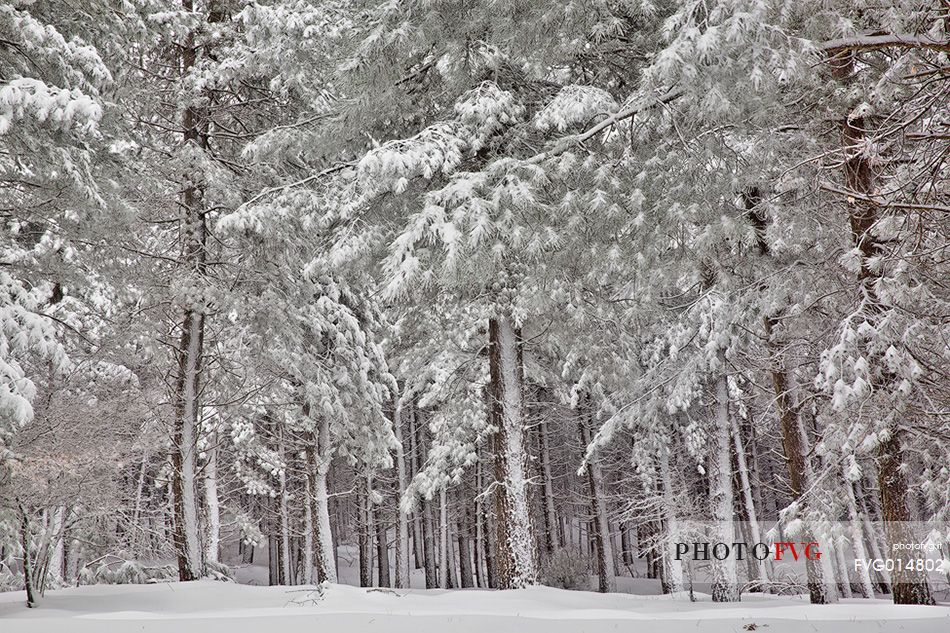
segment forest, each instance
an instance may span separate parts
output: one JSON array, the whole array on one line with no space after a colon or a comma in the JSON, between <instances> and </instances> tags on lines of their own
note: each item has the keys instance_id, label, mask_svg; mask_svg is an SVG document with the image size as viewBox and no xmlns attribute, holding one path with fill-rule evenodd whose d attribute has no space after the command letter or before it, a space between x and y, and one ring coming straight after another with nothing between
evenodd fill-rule
<instances>
[{"instance_id":1,"label":"forest","mask_svg":"<svg viewBox=\"0 0 950 633\"><path fill-rule=\"evenodd\" d=\"M799 595L802 605L950 603L950 2L939 0L16 0L0 3L0 588L31 608L77 586L198 581L332 589L339 583L392 592L411 589L576 589L606 593L650 593L719 604Z\"/></svg>"}]
</instances>

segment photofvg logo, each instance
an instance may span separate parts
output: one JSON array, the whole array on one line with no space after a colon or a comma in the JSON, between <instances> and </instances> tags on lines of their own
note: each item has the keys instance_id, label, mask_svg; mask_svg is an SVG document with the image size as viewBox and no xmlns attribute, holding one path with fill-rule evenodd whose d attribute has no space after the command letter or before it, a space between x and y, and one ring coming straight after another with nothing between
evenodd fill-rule
<instances>
[{"instance_id":1,"label":"photofvg logo","mask_svg":"<svg viewBox=\"0 0 950 633\"><path fill-rule=\"evenodd\" d=\"M778 541L770 544L762 542L755 543L751 545L745 542L726 543L722 542L675 542L675 560L691 559L695 561L726 560L732 556L739 561L745 560L747 556L759 560L771 559L777 561L820 560L822 555L819 544L815 541L807 542Z\"/></svg>"}]
</instances>

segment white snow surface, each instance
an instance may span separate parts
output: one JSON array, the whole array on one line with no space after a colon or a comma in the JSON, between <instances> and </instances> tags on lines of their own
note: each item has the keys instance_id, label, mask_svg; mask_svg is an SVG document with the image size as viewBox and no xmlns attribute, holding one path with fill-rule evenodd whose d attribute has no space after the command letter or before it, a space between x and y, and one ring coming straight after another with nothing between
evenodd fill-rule
<instances>
[{"instance_id":1,"label":"white snow surface","mask_svg":"<svg viewBox=\"0 0 950 633\"><path fill-rule=\"evenodd\" d=\"M312 632L338 633L383 631L387 633L470 632L564 633L630 631L650 633L762 631L766 633L811 632L937 633L950 630L950 606L896 606L885 600L845 600L833 605L809 605L805 597L744 596L741 603L715 604L704 594L692 603L685 594L681 597L604 594L539 587L507 591L469 590L372 590L343 585L328 585L321 599L308 587L261 587L206 580L189 583L164 583L145 585L98 585L49 591L36 609L25 608L23 591L0 594L0 628L4 633L169 632L287 633Z\"/></svg>"}]
</instances>

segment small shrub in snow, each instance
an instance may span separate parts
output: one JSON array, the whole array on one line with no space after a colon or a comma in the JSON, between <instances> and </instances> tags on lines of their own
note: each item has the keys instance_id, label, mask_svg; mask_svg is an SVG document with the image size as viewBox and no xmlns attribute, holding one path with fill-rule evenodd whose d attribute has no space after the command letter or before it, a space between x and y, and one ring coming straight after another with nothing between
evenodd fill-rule
<instances>
[{"instance_id":1,"label":"small shrub in snow","mask_svg":"<svg viewBox=\"0 0 950 633\"><path fill-rule=\"evenodd\" d=\"M83 567L79 575L78 584L82 585L103 584L142 584L158 582L170 582L178 579L178 569L172 565L162 565L148 567L137 561L124 560L114 556L107 556L100 560L96 564Z\"/></svg>"},{"instance_id":2,"label":"small shrub in snow","mask_svg":"<svg viewBox=\"0 0 950 633\"><path fill-rule=\"evenodd\" d=\"M542 581L545 585L564 589L581 590L590 588L590 571L586 560L574 548L564 548L556 551L542 568Z\"/></svg>"}]
</instances>

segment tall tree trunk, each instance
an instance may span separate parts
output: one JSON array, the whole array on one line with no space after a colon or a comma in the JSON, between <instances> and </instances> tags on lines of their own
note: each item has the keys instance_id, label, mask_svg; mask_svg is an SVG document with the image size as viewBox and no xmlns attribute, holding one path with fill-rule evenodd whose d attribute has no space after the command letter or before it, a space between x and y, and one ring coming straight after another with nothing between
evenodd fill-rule
<instances>
[{"instance_id":1,"label":"tall tree trunk","mask_svg":"<svg viewBox=\"0 0 950 633\"><path fill-rule=\"evenodd\" d=\"M375 524L377 551L378 587L392 587L390 572L389 548L386 524L383 514L383 509L381 505L375 505ZM397 517L399 516L397 508Z\"/></svg>"},{"instance_id":2,"label":"tall tree trunk","mask_svg":"<svg viewBox=\"0 0 950 633\"><path fill-rule=\"evenodd\" d=\"M844 537L839 537L838 542L834 544L835 567L837 572L839 591L842 596L849 599L853 597L847 565L844 555L845 541Z\"/></svg>"},{"instance_id":3,"label":"tall tree trunk","mask_svg":"<svg viewBox=\"0 0 950 633\"><path fill-rule=\"evenodd\" d=\"M903 432L898 428L893 428L888 436L880 441L878 449L878 480L881 498L881 509L887 543L890 547L890 555L896 562L894 570L891 574L893 602L897 604L906 604L929 605L935 604L927 579L926 571L916 571L915 562L921 560L915 551L906 549L894 550L894 544L913 543L918 540L908 528L907 524L911 519L907 504L907 485L902 465L903 448L902 443Z\"/></svg>"},{"instance_id":4,"label":"tall tree trunk","mask_svg":"<svg viewBox=\"0 0 950 633\"><path fill-rule=\"evenodd\" d=\"M289 506L289 493L287 483L286 468L280 470L278 475L279 487L279 498L280 546L280 564L282 584L291 585L295 584L292 573L291 558ZM282 433L278 432L280 446L279 451L281 458L285 458Z\"/></svg>"},{"instance_id":5,"label":"tall tree trunk","mask_svg":"<svg viewBox=\"0 0 950 633\"><path fill-rule=\"evenodd\" d=\"M554 552L556 548L564 545L558 537L558 527L553 490L553 483L548 433L548 427L549 421L545 415L541 415L538 427L540 461L543 483L543 510L545 526L545 547L549 556Z\"/></svg>"},{"instance_id":6,"label":"tall tree trunk","mask_svg":"<svg viewBox=\"0 0 950 633\"><path fill-rule=\"evenodd\" d=\"M807 463L807 442L801 422L799 410L795 400L795 391L790 379L791 374L786 364L784 345L774 330L779 324L778 313L769 313L763 319L766 343L769 354L770 370L783 445L794 500L799 501L807 486L806 479L809 470ZM768 220L761 206L762 194L758 188L753 188L743 194L746 210L755 230L758 252L763 256L770 256L770 249L765 237ZM825 604L837 600L836 594L826 582L824 567L828 561L805 560L806 580L812 604ZM806 532L805 539L812 540L810 532Z\"/></svg>"},{"instance_id":7,"label":"tall tree trunk","mask_svg":"<svg viewBox=\"0 0 950 633\"><path fill-rule=\"evenodd\" d=\"M23 566L24 586L27 600L25 605L29 608L33 608L36 603L33 581L33 572L31 560L31 556L30 541L31 537L29 520L29 516L23 505L19 503L20 517L21 544L23 552Z\"/></svg>"},{"instance_id":8,"label":"tall tree trunk","mask_svg":"<svg viewBox=\"0 0 950 633\"><path fill-rule=\"evenodd\" d=\"M885 307L877 293L876 284L883 274L871 265L872 260L883 255L885 250L872 230L878 219L877 205L867 199L874 194L875 176L870 160L865 151L867 138L866 129L871 122L865 117L853 117L849 115L841 119L842 145L845 153L844 170L845 187L856 195L848 200L849 220L853 242L861 253L861 266L858 279L866 316L873 323L880 319ZM903 471L904 451L902 444L903 431L898 422L892 420L880 435L881 439L878 446L878 480L882 513L888 545L913 542L914 537L907 529L906 523L910 520L907 480ZM902 549L891 554L900 557L892 575L893 600L895 604L935 604L925 573L912 570L918 554L912 550ZM837 52L829 58L833 77L843 83L849 81L855 71L856 54L852 51ZM881 387L895 380L885 369L884 376L875 387Z\"/></svg>"},{"instance_id":9,"label":"tall tree trunk","mask_svg":"<svg viewBox=\"0 0 950 633\"><path fill-rule=\"evenodd\" d=\"M668 593L678 593L684 590L682 561L675 559L675 544L679 539L678 521L675 512L675 501L670 467L669 462L670 451L668 445L660 448L659 456L661 484L664 511L662 524L664 525L663 562L664 566L663 584Z\"/></svg>"},{"instance_id":10,"label":"tall tree trunk","mask_svg":"<svg viewBox=\"0 0 950 633\"><path fill-rule=\"evenodd\" d=\"M172 449L172 483L175 501L175 525L174 542L177 555L180 581L189 581L204 576L204 564L200 542L197 494L197 432L200 416L200 394L205 324L204 310L199 299L198 304L189 303L184 306L180 339L176 350L177 372L173 396L174 421ZM195 173L187 172L182 175L184 185L181 201L180 239L182 246L182 260L197 282L206 275L207 245L207 229L200 184L194 181ZM186 106L182 112L183 144L201 146L199 131L200 117L194 106ZM183 79L189 75L197 60L197 47L194 31L189 31L181 48L181 66ZM190 13L194 8L192 0L183 0L183 10Z\"/></svg>"},{"instance_id":11,"label":"tall tree trunk","mask_svg":"<svg viewBox=\"0 0 950 633\"><path fill-rule=\"evenodd\" d=\"M433 515L432 502L423 498L420 502L422 516L421 521L423 545L423 563L426 589L438 588L439 580L437 572L435 521ZM424 462L426 425L421 418L419 409L414 406L416 439L416 472L422 472Z\"/></svg>"},{"instance_id":12,"label":"tall tree trunk","mask_svg":"<svg viewBox=\"0 0 950 633\"><path fill-rule=\"evenodd\" d=\"M421 504L412 511L412 528L414 568L419 569L424 568L424 552ZM408 408L409 438L412 448L408 461L410 467L409 480L413 479L418 471L417 463L419 459L420 449L416 425L416 413L412 402L410 402Z\"/></svg>"},{"instance_id":13,"label":"tall tree trunk","mask_svg":"<svg viewBox=\"0 0 950 633\"><path fill-rule=\"evenodd\" d=\"M470 588L475 587L472 566L472 554L470 544L471 541L470 536L471 518L470 507L466 504L464 515L464 522L460 517L458 525L459 575L460 573L460 586L463 588Z\"/></svg>"},{"instance_id":14,"label":"tall tree trunk","mask_svg":"<svg viewBox=\"0 0 950 633\"><path fill-rule=\"evenodd\" d=\"M427 500L422 500L423 516L424 566L426 588L438 588L440 584L437 572L436 537L435 521L433 517L432 502Z\"/></svg>"},{"instance_id":15,"label":"tall tree trunk","mask_svg":"<svg viewBox=\"0 0 950 633\"><path fill-rule=\"evenodd\" d=\"M487 577L487 556L489 548L485 537L486 531L484 523L485 514L484 489L482 471L481 450L477 452L475 468L475 528L474 557L476 581L480 588L490 587ZM483 559L485 564L485 577L482 573L482 567ZM484 551L484 555L479 554Z\"/></svg>"},{"instance_id":16,"label":"tall tree trunk","mask_svg":"<svg viewBox=\"0 0 950 633\"><path fill-rule=\"evenodd\" d=\"M710 502L716 535L714 541L727 544L735 542L734 505L732 478L730 436L731 431L727 377L724 373L716 380L716 402L715 425L709 437L709 482ZM734 602L739 600L739 592L736 559L730 555L723 560L712 559L712 598L714 602Z\"/></svg>"},{"instance_id":17,"label":"tall tree trunk","mask_svg":"<svg viewBox=\"0 0 950 633\"><path fill-rule=\"evenodd\" d=\"M407 486L406 465L406 459L403 441L401 408L397 399L393 415L393 424L397 443L396 456L399 494L397 499L396 516L397 525L396 538L394 588L405 588L409 586L409 553L408 516L403 513L400 506L403 500Z\"/></svg>"},{"instance_id":18,"label":"tall tree trunk","mask_svg":"<svg viewBox=\"0 0 950 633\"><path fill-rule=\"evenodd\" d=\"M138 474L135 499L133 507L132 526L133 529L130 538L130 549L133 555L137 555L137 539L138 533L141 528L140 523L142 500L145 483L149 453L146 448L143 453Z\"/></svg>"},{"instance_id":19,"label":"tall tree trunk","mask_svg":"<svg viewBox=\"0 0 950 633\"><path fill-rule=\"evenodd\" d=\"M273 534L268 534L268 561L269 585L273 586L281 584L280 577L280 570L279 551L278 538Z\"/></svg>"},{"instance_id":20,"label":"tall tree trunk","mask_svg":"<svg viewBox=\"0 0 950 633\"><path fill-rule=\"evenodd\" d=\"M614 559L609 531L608 517L603 489L603 477L598 458L595 454L587 460L586 467L586 472L592 512L594 520L594 539L597 557L598 590L603 593L613 592L615 586L614 575L615 577ZM581 441L585 451L591 441L590 418L592 417L589 395L585 400L578 414L578 422Z\"/></svg>"},{"instance_id":21,"label":"tall tree trunk","mask_svg":"<svg viewBox=\"0 0 950 633\"><path fill-rule=\"evenodd\" d=\"M57 506L52 513L49 529L49 555L47 568L39 580L42 592L49 586L57 587L62 586L64 579L65 552L64 539L65 524L70 510L65 506Z\"/></svg>"},{"instance_id":22,"label":"tall tree trunk","mask_svg":"<svg viewBox=\"0 0 950 633\"><path fill-rule=\"evenodd\" d=\"M445 486L441 486L439 493L439 572L439 586L444 589L448 589L450 584L449 577L449 560L451 553L451 549L449 537L448 524L446 491Z\"/></svg>"},{"instance_id":23,"label":"tall tree trunk","mask_svg":"<svg viewBox=\"0 0 950 633\"><path fill-rule=\"evenodd\" d=\"M205 558L207 562L218 563L219 557L220 531L220 508L217 481L217 433L213 433L210 438L211 447L207 454L207 461L204 472L204 487L207 518L207 533L205 551Z\"/></svg>"},{"instance_id":24,"label":"tall tree trunk","mask_svg":"<svg viewBox=\"0 0 950 633\"><path fill-rule=\"evenodd\" d=\"M369 475L357 475L363 479L358 485L362 488L358 493L357 502L359 507L358 514L359 519L357 527L358 533L358 550L360 577L360 587L372 587L372 567L373 569L371 546L372 539L370 530L371 516L372 512L370 495L371 487Z\"/></svg>"},{"instance_id":25,"label":"tall tree trunk","mask_svg":"<svg viewBox=\"0 0 950 633\"><path fill-rule=\"evenodd\" d=\"M748 521L749 534L752 543L762 542L760 526L758 521L746 459L745 451L739 427L736 421L732 417L731 428L737 460L739 478L746 517ZM765 561L754 557L749 558L755 561L756 580L761 590L769 581Z\"/></svg>"},{"instance_id":26,"label":"tall tree trunk","mask_svg":"<svg viewBox=\"0 0 950 633\"><path fill-rule=\"evenodd\" d=\"M492 424L498 431L491 437L495 456L497 553L498 580L500 588L519 588L537 583L536 545L530 518L527 485L527 476L523 421L523 381L520 332L511 317L503 316L489 320L490 353L489 362Z\"/></svg>"},{"instance_id":27,"label":"tall tree trunk","mask_svg":"<svg viewBox=\"0 0 950 633\"><path fill-rule=\"evenodd\" d=\"M313 491L314 485L314 467L313 446L308 446L305 451L304 496L304 522L303 567L302 582L307 585L313 584L314 556L314 534L316 530L313 519L314 513L314 495Z\"/></svg>"},{"instance_id":28,"label":"tall tree trunk","mask_svg":"<svg viewBox=\"0 0 950 633\"><path fill-rule=\"evenodd\" d=\"M337 583L337 572L333 533L331 525L329 503L328 478L332 457L332 448L330 438L329 422L325 419L320 419L318 424L314 470L314 480L315 538L316 549L315 554L318 582Z\"/></svg>"},{"instance_id":29,"label":"tall tree trunk","mask_svg":"<svg viewBox=\"0 0 950 633\"><path fill-rule=\"evenodd\" d=\"M447 575L447 585L449 589L454 589L459 587L456 565L454 525L447 511L446 521L445 540L444 548L446 552L445 562Z\"/></svg>"}]
</instances>

